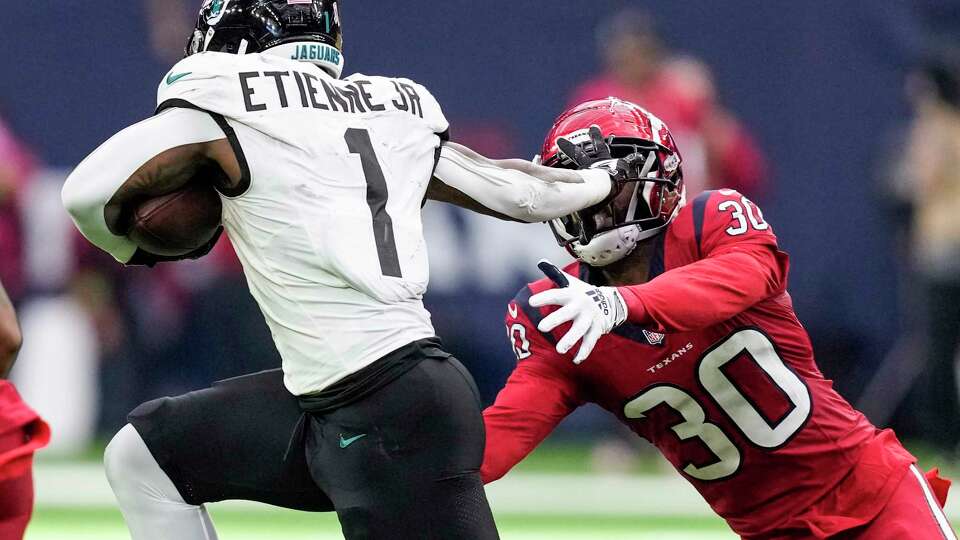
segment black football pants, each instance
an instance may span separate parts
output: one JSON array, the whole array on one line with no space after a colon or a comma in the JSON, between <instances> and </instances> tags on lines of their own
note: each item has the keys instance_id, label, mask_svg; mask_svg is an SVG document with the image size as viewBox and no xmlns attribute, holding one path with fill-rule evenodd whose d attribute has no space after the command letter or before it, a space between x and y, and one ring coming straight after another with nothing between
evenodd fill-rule
<instances>
[{"instance_id":1,"label":"black football pants","mask_svg":"<svg viewBox=\"0 0 960 540\"><path fill-rule=\"evenodd\" d=\"M494 539L498 537L479 473L483 457L485 437L478 393L471 377L458 361L427 358L405 374L370 396L325 414L309 414L306 437L306 460L314 481L333 501L346 539L374 538L435 539Z\"/></svg>"},{"instance_id":2,"label":"black football pants","mask_svg":"<svg viewBox=\"0 0 960 540\"><path fill-rule=\"evenodd\" d=\"M186 501L195 505L232 499L250 500L306 511L337 511L346 539L494 539L498 537L479 475L485 441L479 402L471 377L457 360L425 360L404 375L363 399L326 414L307 416L305 445L290 438L302 415L297 399L285 389L281 370L272 370L217 382L211 388L145 403L132 412L128 418Z\"/></svg>"}]
</instances>

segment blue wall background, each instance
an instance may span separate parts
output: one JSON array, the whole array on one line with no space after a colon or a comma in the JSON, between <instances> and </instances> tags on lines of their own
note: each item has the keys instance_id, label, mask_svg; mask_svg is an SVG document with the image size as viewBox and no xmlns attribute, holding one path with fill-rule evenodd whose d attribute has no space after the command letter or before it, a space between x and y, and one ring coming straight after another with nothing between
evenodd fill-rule
<instances>
[{"instance_id":1,"label":"blue wall background","mask_svg":"<svg viewBox=\"0 0 960 540\"><path fill-rule=\"evenodd\" d=\"M556 0L549 2L478 2L465 0L382 2L342 1L348 71L409 76L431 88L452 119L454 138L458 119L497 119L514 127L524 155L532 155L573 86L597 71L594 27L616 7L629 4L647 7L655 14L664 37L675 48L701 57L713 67L722 99L754 133L771 162L773 191L764 210L793 259L791 287L800 316L812 329L850 334L863 346L851 360L866 366L878 360L900 330L896 298L898 264L893 253L890 222L879 202L875 166L885 143L909 117L902 91L904 68L932 22L956 19L958 9L950 1L748 1L634 2ZM114 131L151 113L156 85L170 66L159 65L147 50L145 17L140 2L35 1L6 3L0 26L0 109L49 164L71 166ZM491 374L483 382L488 397L509 368L509 354L500 324L503 304L513 291L471 299L469 286L459 294L430 298L441 334L452 334L462 357L477 371ZM469 300L476 306L465 321L461 302Z\"/></svg>"}]
</instances>

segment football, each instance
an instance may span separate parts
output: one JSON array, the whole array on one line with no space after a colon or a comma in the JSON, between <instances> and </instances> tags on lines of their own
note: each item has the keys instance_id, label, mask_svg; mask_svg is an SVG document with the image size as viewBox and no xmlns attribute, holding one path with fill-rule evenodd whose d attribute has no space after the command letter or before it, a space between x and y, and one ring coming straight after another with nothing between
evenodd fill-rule
<instances>
[{"instance_id":1,"label":"football","mask_svg":"<svg viewBox=\"0 0 960 540\"><path fill-rule=\"evenodd\" d=\"M213 238L221 222L222 205L218 194L212 186L196 183L192 183L174 192L146 200L133 210L132 224L128 237L143 250L156 255L167 256L178 256L185 255L204 245Z\"/></svg>"}]
</instances>

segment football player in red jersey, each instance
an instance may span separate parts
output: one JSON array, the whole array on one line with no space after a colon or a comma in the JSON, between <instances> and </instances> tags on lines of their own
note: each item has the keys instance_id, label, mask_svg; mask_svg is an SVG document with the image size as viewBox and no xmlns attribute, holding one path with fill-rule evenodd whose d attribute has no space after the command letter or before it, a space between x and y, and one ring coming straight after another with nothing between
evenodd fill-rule
<instances>
[{"instance_id":1,"label":"football player in red jersey","mask_svg":"<svg viewBox=\"0 0 960 540\"><path fill-rule=\"evenodd\" d=\"M1 283L0 285L0 540L17 540L22 538L32 513L33 499L32 457L34 452L48 443L50 435L49 428L38 415L23 402L12 384L6 378L13 364L22 341L20 330L14 309Z\"/></svg>"},{"instance_id":2,"label":"football player in red jersey","mask_svg":"<svg viewBox=\"0 0 960 540\"><path fill-rule=\"evenodd\" d=\"M810 538L920 539L956 538L941 510L949 483L932 472L925 476L891 431L876 428L837 393L816 367L809 338L794 312L786 289L788 259L758 207L734 190L708 191L685 202L680 155L664 123L641 107L614 98L584 103L563 114L549 133L541 156L545 164L560 167L602 166L606 159L632 155L645 180L627 185L608 202L550 223L559 241L579 260L561 271L547 262L540 265L549 278L529 284L509 305L506 323L519 363L494 403L484 414L488 438L482 473L486 482L499 478L531 451L566 415L590 401L613 413L635 433L653 443L739 536L749 539Z\"/></svg>"}]
</instances>

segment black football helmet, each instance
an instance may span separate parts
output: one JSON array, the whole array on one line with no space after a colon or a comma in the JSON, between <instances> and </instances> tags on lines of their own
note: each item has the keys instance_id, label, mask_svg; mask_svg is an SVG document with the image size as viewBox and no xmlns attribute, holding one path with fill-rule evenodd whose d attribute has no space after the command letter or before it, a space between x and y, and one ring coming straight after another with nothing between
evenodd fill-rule
<instances>
[{"instance_id":1,"label":"black football helmet","mask_svg":"<svg viewBox=\"0 0 960 540\"><path fill-rule=\"evenodd\" d=\"M313 63L339 78L343 67L341 23L337 0L205 0L201 8L195 29L186 47L185 56L207 51L243 54L269 51L276 54Z\"/></svg>"}]
</instances>

